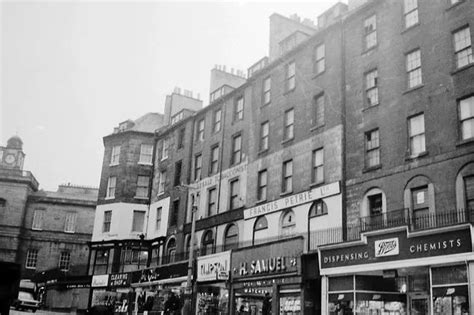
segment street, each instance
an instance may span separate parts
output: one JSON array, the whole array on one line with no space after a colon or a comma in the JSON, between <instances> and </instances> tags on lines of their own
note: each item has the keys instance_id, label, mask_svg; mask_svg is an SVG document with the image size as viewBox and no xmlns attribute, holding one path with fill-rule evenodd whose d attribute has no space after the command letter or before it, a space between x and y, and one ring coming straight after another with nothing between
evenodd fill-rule
<instances>
[{"instance_id":1,"label":"street","mask_svg":"<svg viewBox=\"0 0 474 315\"><path fill-rule=\"evenodd\" d=\"M13 308L11 309L10 310L10 315L30 314L38 314L61 315L69 314L71 313L55 312L43 310L39 310L34 313L30 311L22 311L14 310Z\"/></svg>"}]
</instances>

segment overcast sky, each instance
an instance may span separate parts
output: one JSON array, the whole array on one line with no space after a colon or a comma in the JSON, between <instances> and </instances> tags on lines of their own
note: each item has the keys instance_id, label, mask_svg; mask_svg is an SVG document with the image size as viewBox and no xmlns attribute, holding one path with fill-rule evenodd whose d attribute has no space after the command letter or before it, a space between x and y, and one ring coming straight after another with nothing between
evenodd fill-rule
<instances>
[{"instance_id":1,"label":"overcast sky","mask_svg":"<svg viewBox=\"0 0 474 315\"><path fill-rule=\"evenodd\" d=\"M287 16L296 13L301 17L316 20L317 16L336 2L336 0L314 0L303 2L270 2L266 1L214 2L161 2L67 1L40 2L2 1L1 6L1 80L0 145L5 145L8 138L16 133L23 139L26 156L25 169L31 170L44 190L56 190L57 185L68 182L79 185L98 186L103 155L102 137L112 132L114 126L127 119L135 119L148 112L163 112L165 96L177 86L200 94L207 106L209 90L210 70L217 64L244 70L268 53L269 16L275 12Z\"/></svg>"}]
</instances>

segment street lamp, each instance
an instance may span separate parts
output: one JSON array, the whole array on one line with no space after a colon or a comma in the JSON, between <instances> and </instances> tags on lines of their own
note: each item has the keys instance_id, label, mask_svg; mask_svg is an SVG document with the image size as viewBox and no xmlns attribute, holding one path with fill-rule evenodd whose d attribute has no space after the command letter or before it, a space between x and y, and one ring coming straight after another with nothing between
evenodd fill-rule
<instances>
[{"instance_id":1,"label":"street lamp","mask_svg":"<svg viewBox=\"0 0 474 315\"><path fill-rule=\"evenodd\" d=\"M192 311L191 300L192 302L192 281L193 271L194 249L195 228L196 220L196 213L198 209L199 199L200 195L199 192L191 194L191 201L192 199L191 208L191 218L192 222L190 240L189 253L188 266L188 270L186 286L185 295L185 299L183 307L183 315L191 315Z\"/></svg>"}]
</instances>

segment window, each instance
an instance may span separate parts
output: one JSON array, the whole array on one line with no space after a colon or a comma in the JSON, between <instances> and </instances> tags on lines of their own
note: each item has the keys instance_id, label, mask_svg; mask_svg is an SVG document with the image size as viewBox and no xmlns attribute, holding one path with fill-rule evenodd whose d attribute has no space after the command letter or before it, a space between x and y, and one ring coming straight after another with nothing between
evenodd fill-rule
<instances>
[{"instance_id":1,"label":"window","mask_svg":"<svg viewBox=\"0 0 474 315\"><path fill-rule=\"evenodd\" d=\"M35 210L33 216L32 229L37 230L41 230L43 225L44 212L46 212L43 210Z\"/></svg>"},{"instance_id":2,"label":"window","mask_svg":"<svg viewBox=\"0 0 474 315\"><path fill-rule=\"evenodd\" d=\"M367 50L375 46L376 46L377 42L376 29L376 15L373 15L365 20L364 23L365 44L365 49Z\"/></svg>"},{"instance_id":3,"label":"window","mask_svg":"<svg viewBox=\"0 0 474 315\"><path fill-rule=\"evenodd\" d=\"M369 213L371 216L376 215L378 215L382 213L382 208L383 210L382 203L382 194L380 193L376 193L378 194L371 195L367 197L368 199Z\"/></svg>"},{"instance_id":4,"label":"window","mask_svg":"<svg viewBox=\"0 0 474 315\"><path fill-rule=\"evenodd\" d=\"M379 103L378 96L378 72L377 70L373 70L365 74L365 82L366 88L365 92L367 101L366 106L369 107L380 104Z\"/></svg>"},{"instance_id":5,"label":"window","mask_svg":"<svg viewBox=\"0 0 474 315\"><path fill-rule=\"evenodd\" d=\"M165 189L165 185L167 178L167 173L166 171L162 171L159 173L158 188L158 195L161 194L163 194Z\"/></svg>"},{"instance_id":6,"label":"window","mask_svg":"<svg viewBox=\"0 0 474 315\"><path fill-rule=\"evenodd\" d=\"M162 152L161 159L163 160L167 158L168 158L169 148L169 144L167 139L163 139L162 146Z\"/></svg>"},{"instance_id":7,"label":"window","mask_svg":"<svg viewBox=\"0 0 474 315\"><path fill-rule=\"evenodd\" d=\"M314 105L313 114L313 124L315 127L319 127L324 125L325 117L324 98L324 94L319 94L313 98L313 107Z\"/></svg>"},{"instance_id":8,"label":"window","mask_svg":"<svg viewBox=\"0 0 474 315\"><path fill-rule=\"evenodd\" d=\"M322 200L317 200L315 201L314 201L310 208L309 213L309 218L311 218L327 214L328 212L327 206L325 202Z\"/></svg>"},{"instance_id":9,"label":"window","mask_svg":"<svg viewBox=\"0 0 474 315\"><path fill-rule=\"evenodd\" d=\"M65 251L60 253L59 262L59 269L62 271L67 271L69 270L70 260L70 252L67 252Z\"/></svg>"},{"instance_id":10,"label":"window","mask_svg":"<svg viewBox=\"0 0 474 315\"><path fill-rule=\"evenodd\" d=\"M263 105L266 105L270 103L271 101L271 79L272 78L268 77L263 80Z\"/></svg>"},{"instance_id":11,"label":"window","mask_svg":"<svg viewBox=\"0 0 474 315\"><path fill-rule=\"evenodd\" d=\"M237 225L235 224L230 224L227 228L224 239L224 251L225 251L238 248L238 235L239 231Z\"/></svg>"},{"instance_id":12,"label":"window","mask_svg":"<svg viewBox=\"0 0 474 315\"><path fill-rule=\"evenodd\" d=\"M314 57L315 58L314 65L314 70L315 74L319 74L325 71L325 44L320 44L315 48Z\"/></svg>"},{"instance_id":13,"label":"window","mask_svg":"<svg viewBox=\"0 0 474 315\"><path fill-rule=\"evenodd\" d=\"M243 119L244 101L244 99L243 97L239 97L236 101L234 105L234 121L241 120Z\"/></svg>"},{"instance_id":14,"label":"window","mask_svg":"<svg viewBox=\"0 0 474 315\"><path fill-rule=\"evenodd\" d=\"M421 228L429 226L429 210L428 191L428 187L426 186L411 189L412 199L412 213L413 223L415 228Z\"/></svg>"},{"instance_id":15,"label":"window","mask_svg":"<svg viewBox=\"0 0 474 315\"><path fill-rule=\"evenodd\" d=\"M140 148L140 152L139 163L142 164L152 164L153 149L153 145L147 144L142 144Z\"/></svg>"},{"instance_id":16,"label":"window","mask_svg":"<svg viewBox=\"0 0 474 315\"><path fill-rule=\"evenodd\" d=\"M217 192L216 188L212 188L208 190L208 207L207 212L208 216L212 216L216 214L217 214L217 209L216 205L217 197Z\"/></svg>"},{"instance_id":17,"label":"window","mask_svg":"<svg viewBox=\"0 0 474 315\"><path fill-rule=\"evenodd\" d=\"M132 232L141 232L143 231L145 215L145 211L134 210L133 213Z\"/></svg>"},{"instance_id":18,"label":"window","mask_svg":"<svg viewBox=\"0 0 474 315\"><path fill-rule=\"evenodd\" d=\"M34 249L29 249L27 252L26 262L25 267L28 269L36 269L37 265L38 255L38 250Z\"/></svg>"},{"instance_id":19,"label":"window","mask_svg":"<svg viewBox=\"0 0 474 315\"><path fill-rule=\"evenodd\" d=\"M241 162L242 155L241 148L241 135L239 134L232 137L232 156L231 165L237 164Z\"/></svg>"},{"instance_id":20,"label":"window","mask_svg":"<svg viewBox=\"0 0 474 315\"><path fill-rule=\"evenodd\" d=\"M76 213L72 212L68 212L70 213L66 213L64 229L65 232L73 233L75 232L76 218Z\"/></svg>"},{"instance_id":21,"label":"window","mask_svg":"<svg viewBox=\"0 0 474 315\"><path fill-rule=\"evenodd\" d=\"M406 55L406 64L408 83L408 88L412 88L418 86L422 84L422 80L421 59L421 53L419 49L418 49Z\"/></svg>"},{"instance_id":22,"label":"window","mask_svg":"<svg viewBox=\"0 0 474 315\"><path fill-rule=\"evenodd\" d=\"M198 121L197 127L196 140L199 141L204 141L204 123L205 123L204 119L202 119Z\"/></svg>"},{"instance_id":23,"label":"window","mask_svg":"<svg viewBox=\"0 0 474 315\"><path fill-rule=\"evenodd\" d=\"M104 218L103 223L102 232L107 233L105 232L110 232L111 228L112 211L108 210L109 211L104 211Z\"/></svg>"},{"instance_id":24,"label":"window","mask_svg":"<svg viewBox=\"0 0 474 315\"><path fill-rule=\"evenodd\" d=\"M158 231L161 229L162 213L162 207L158 207L156 211L156 219L155 230Z\"/></svg>"},{"instance_id":25,"label":"window","mask_svg":"<svg viewBox=\"0 0 474 315\"><path fill-rule=\"evenodd\" d=\"M324 153L323 148L319 148L321 149L314 150L312 156L313 163L312 174L312 183L320 183L324 182Z\"/></svg>"},{"instance_id":26,"label":"window","mask_svg":"<svg viewBox=\"0 0 474 315\"><path fill-rule=\"evenodd\" d=\"M120 146L113 146L112 149L111 157L110 166L114 165L118 165L119 164L120 152Z\"/></svg>"},{"instance_id":27,"label":"window","mask_svg":"<svg viewBox=\"0 0 474 315\"><path fill-rule=\"evenodd\" d=\"M269 142L269 122L267 121L261 124L260 133L260 151L264 151L268 149Z\"/></svg>"},{"instance_id":28,"label":"window","mask_svg":"<svg viewBox=\"0 0 474 315\"><path fill-rule=\"evenodd\" d=\"M425 135L424 118L424 114L420 114L409 119L409 132L410 152L411 156L416 156L421 153L425 152Z\"/></svg>"},{"instance_id":29,"label":"window","mask_svg":"<svg viewBox=\"0 0 474 315\"><path fill-rule=\"evenodd\" d=\"M206 255L211 254L213 253L214 245L213 233L211 230L207 230L204 234L202 241L202 249L201 254L202 256Z\"/></svg>"},{"instance_id":30,"label":"window","mask_svg":"<svg viewBox=\"0 0 474 315\"><path fill-rule=\"evenodd\" d=\"M101 250L97 250L96 252L94 269L94 273L99 274L106 274L107 272L109 257L109 249L105 249Z\"/></svg>"},{"instance_id":31,"label":"window","mask_svg":"<svg viewBox=\"0 0 474 315\"><path fill-rule=\"evenodd\" d=\"M465 197L465 203L466 209L470 210L474 210L474 175L470 175L472 176L467 176L463 178L464 183Z\"/></svg>"},{"instance_id":32,"label":"window","mask_svg":"<svg viewBox=\"0 0 474 315\"><path fill-rule=\"evenodd\" d=\"M464 140L474 138L474 96L464 99L459 102L460 123L461 135L461 139Z\"/></svg>"},{"instance_id":33,"label":"window","mask_svg":"<svg viewBox=\"0 0 474 315\"><path fill-rule=\"evenodd\" d=\"M109 177L108 180L106 196L106 198L115 198L116 181L116 177L114 175L113 177Z\"/></svg>"},{"instance_id":34,"label":"window","mask_svg":"<svg viewBox=\"0 0 474 315\"><path fill-rule=\"evenodd\" d=\"M408 28L415 25L419 22L418 15L418 5L417 0L404 0L404 12L405 28Z\"/></svg>"},{"instance_id":35,"label":"window","mask_svg":"<svg viewBox=\"0 0 474 315\"><path fill-rule=\"evenodd\" d=\"M231 181L230 182L230 210L233 210L239 208L240 204L239 199L240 201L239 193L240 195L240 184L239 179L235 179Z\"/></svg>"},{"instance_id":36,"label":"window","mask_svg":"<svg viewBox=\"0 0 474 315\"><path fill-rule=\"evenodd\" d=\"M138 176L137 182L136 195L135 197L140 198L148 198L149 190L149 184L150 180L148 176Z\"/></svg>"},{"instance_id":37,"label":"window","mask_svg":"<svg viewBox=\"0 0 474 315\"><path fill-rule=\"evenodd\" d=\"M286 91L293 91L291 90L295 89L296 83L295 78L296 80L296 72L295 63L294 61L286 65Z\"/></svg>"},{"instance_id":38,"label":"window","mask_svg":"<svg viewBox=\"0 0 474 315\"><path fill-rule=\"evenodd\" d=\"M167 249L166 250L167 258L165 259L165 263L170 263L175 262L176 256L175 258L176 252L176 242L174 238L173 238L168 241Z\"/></svg>"},{"instance_id":39,"label":"window","mask_svg":"<svg viewBox=\"0 0 474 315\"><path fill-rule=\"evenodd\" d=\"M472 53L471 38L469 25L459 30L454 33L454 45L455 53L456 67L461 68L468 65L473 63L474 59Z\"/></svg>"},{"instance_id":40,"label":"window","mask_svg":"<svg viewBox=\"0 0 474 315\"><path fill-rule=\"evenodd\" d=\"M216 174L218 170L219 149L219 147L220 146L216 145L211 148L210 163L209 175L210 174Z\"/></svg>"},{"instance_id":41,"label":"window","mask_svg":"<svg viewBox=\"0 0 474 315\"><path fill-rule=\"evenodd\" d=\"M295 220L294 213L292 210L288 210L283 213L283 215L281 221L281 235L283 235L287 236L293 234L294 231L296 226Z\"/></svg>"},{"instance_id":42,"label":"window","mask_svg":"<svg viewBox=\"0 0 474 315\"><path fill-rule=\"evenodd\" d=\"M263 170L258 173L258 179L257 196L257 200L266 200L267 198L267 170Z\"/></svg>"},{"instance_id":43,"label":"window","mask_svg":"<svg viewBox=\"0 0 474 315\"><path fill-rule=\"evenodd\" d=\"M194 180L199 180L201 179L202 161L202 154L198 154L195 156L194 167Z\"/></svg>"},{"instance_id":44,"label":"window","mask_svg":"<svg viewBox=\"0 0 474 315\"><path fill-rule=\"evenodd\" d=\"M284 193L293 191L292 190L292 184L293 168L293 164L292 160L289 160L283 163L282 178L282 192Z\"/></svg>"},{"instance_id":45,"label":"window","mask_svg":"<svg viewBox=\"0 0 474 315\"><path fill-rule=\"evenodd\" d=\"M266 216L262 216L257 218L254 225L253 234L253 245L255 245L263 242L263 241L267 236L268 223L266 218L264 217Z\"/></svg>"},{"instance_id":46,"label":"window","mask_svg":"<svg viewBox=\"0 0 474 315\"><path fill-rule=\"evenodd\" d=\"M174 186L176 186L180 185L181 181L182 162L183 161L177 161L175 164L174 181Z\"/></svg>"},{"instance_id":47,"label":"window","mask_svg":"<svg viewBox=\"0 0 474 315\"><path fill-rule=\"evenodd\" d=\"M222 110L220 109L218 109L214 111L214 119L213 132L217 132L220 131L221 127Z\"/></svg>"},{"instance_id":48,"label":"window","mask_svg":"<svg viewBox=\"0 0 474 315\"><path fill-rule=\"evenodd\" d=\"M183 148L184 144L185 132L185 128L183 128L178 131L178 138L177 145L178 149Z\"/></svg>"},{"instance_id":49,"label":"window","mask_svg":"<svg viewBox=\"0 0 474 315\"><path fill-rule=\"evenodd\" d=\"M284 140L288 140L293 139L294 135L294 110L292 109L285 111L284 117L285 121L284 122Z\"/></svg>"},{"instance_id":50,"label":"window","mask_svg":"<svg viewBox=\"0 0 474 315\"><path fill-rule=\"evenodd\" d=\"M173 201L172 210L170 218L170 226L176 226L178 221L179 205L179 199Z\"/></svg>"},{"instance_id":51,"label":"window","mask_svg":"<svg viewBox=\"0 0 474 315\"><path fill-rule=\"evenodd\" d=\"M365 166L368 168L378 166L380 163L380 152L379 135L379 131L380 130L377 129L370 131L365 134L365 147L366 151L365 160Z\"/></svg>"},{"instance_id":52,"label":"window","mask_svg":"<svg viewBox=\"0 0 474 315\"><path fill-rule=\"evenodd\" d=\"M2 198L0 198L0 207L5 207L6 205L6 200Z\"/></svg>"}]
</instances>

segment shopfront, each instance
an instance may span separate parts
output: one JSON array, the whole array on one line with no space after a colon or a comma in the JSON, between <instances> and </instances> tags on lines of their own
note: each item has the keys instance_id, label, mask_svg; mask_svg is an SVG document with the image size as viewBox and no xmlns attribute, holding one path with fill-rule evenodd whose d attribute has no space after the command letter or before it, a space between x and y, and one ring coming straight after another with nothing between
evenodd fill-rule
<instances>
[{"instance_id":1,"label":"shopfront","mask_svg":"<svg viewBox=\"0 0 474 315\"><path fill-rule=\"evenodd\" d=\"M256 315L265 314L298 315L302 314L302 304L303 290L301 272L301 257L303 250L303 237L294 237L289 239L259 245L249 248L237 249L232 251L231 314L247 314Z\"/></svg>"},{"instance_id":2,"label":"shopfront","mask_svg":"<svg viewBox=\"0 0 474 315\"><path fill-rule=\"evenodd\" d=\"M133 291L130 287L131 273L117 273L119 274L97 275L93 275L91 286L91 307L107 308L114 311L114 313L125 313L135 309L135 295Z\"/></svg>"},{"instance_id":3,"label":"shopfront","mask_svg":"<svg viewBox=\"0 0 474 315\"><path fill-rule=\"evenodd\" d=\"M199 257L197 258L197 287L196 310L196 314L203 315L225 315L229 314L229 287L228 283L230 270L231 255L230 251Z\"/></svg>"},{"instance_id":4,"label":"shopfront","mask_svg":"<svg viewBox=\"0 0 474 315\"><path fill-rule=\"evenodd\" d=\"M319 249L323 314L352 314L429 315L461 315L474 314L472 285L474 285L474 256L472 252L471 226L459 226L423 232L409 233L405 227L394 229L368 233L362 236L363 241L324 246Z\"/></svg>"},{"instance_id":5,"label":"shopfront","mask_svg":"<svg viewBox=\"0 0 474 315\"><path fill-rule=\"evenodd\" d=\"M138 313L149 312L161 312L167 308L178 310L182 307L184 290L186 286L188 262L181 262L173 264L141 270L132 273L131 287L134 291L136 295L136 310Z\"/></svg>"}]
</instances>

